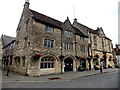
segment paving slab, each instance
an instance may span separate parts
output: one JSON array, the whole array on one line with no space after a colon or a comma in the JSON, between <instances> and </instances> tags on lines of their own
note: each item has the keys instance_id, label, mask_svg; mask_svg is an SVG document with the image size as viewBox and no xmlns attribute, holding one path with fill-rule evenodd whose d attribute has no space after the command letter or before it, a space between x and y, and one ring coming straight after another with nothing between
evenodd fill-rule
<instances>
[{"instance_id":1,"label":"paving slab","mask_svg":"<svg viewBox=\"0 0 120 90\"><path fill-rule=\"evenodd\" d=\"M50 75L43 76L33 77L24 76L17 74L14 72L10 72L8 77L7 75L6 77L6 71L2 70L2 81L5 82L59 82L70 81L72 79L78 78L86 76L94 75L101 74L99 70L91 70L85 71L79 72L81 71L73 72L74 71L70 72L66 72L62 74ZM107 69L103 69L103 73L105 73L114 72L120 70L117 68L109 68ZM53 79L50 79L51 78Z\"/></svg>"}]
</instances>

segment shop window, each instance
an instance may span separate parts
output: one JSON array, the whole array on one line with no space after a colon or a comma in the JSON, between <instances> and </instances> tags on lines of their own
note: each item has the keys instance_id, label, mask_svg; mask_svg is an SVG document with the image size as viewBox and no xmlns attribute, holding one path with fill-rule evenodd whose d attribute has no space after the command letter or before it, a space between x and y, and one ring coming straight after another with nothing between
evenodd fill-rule
<instances>
[{"instance_id":1,"label":"shop window","mask_svg":"<svg viewBox=\"0 0 120 90\"><path fill-rule=\"evenodd\" d=\"M52 57L45 57L41 59L41 61L40 68L43 69L50 68L54 68L54 58Z\"/></svg>"},{"instance_id":2,"label":"shop window","mask_svg":"<svg viewBox=\"0 0 120 90\"><path fill-rule=\"evenodd\" d=\"M99 65L98 60L98 58L94 58L93 61L95 65Z\"/></svg>"}]
</instances>

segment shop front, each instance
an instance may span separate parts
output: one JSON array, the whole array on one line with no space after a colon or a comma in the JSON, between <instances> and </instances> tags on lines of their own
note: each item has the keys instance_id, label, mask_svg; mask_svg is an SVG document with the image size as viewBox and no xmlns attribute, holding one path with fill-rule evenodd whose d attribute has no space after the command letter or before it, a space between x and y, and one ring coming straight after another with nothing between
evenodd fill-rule
<instances>
[{"instance_id":1,"label":"shop front","mask_svg":"<svg viewBox=\"0 0 120 90\"><path fill-rule=\"evenodd\" d=\"M80 66L82 70L86 70L86 59L85 58L81 58L80 62Z\"/></svg>"}]
</instances>

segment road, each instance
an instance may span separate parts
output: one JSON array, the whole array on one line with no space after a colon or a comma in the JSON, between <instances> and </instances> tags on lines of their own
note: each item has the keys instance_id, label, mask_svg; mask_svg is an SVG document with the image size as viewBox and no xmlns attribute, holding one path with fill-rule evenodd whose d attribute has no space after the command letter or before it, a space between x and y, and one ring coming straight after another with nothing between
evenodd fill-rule
<instances>
[{"instance_id":1,"label":"road","mask_svg":"<svg viewBox=\"0 0 120 90\"><path fill-rule=\"evenodd\" d=\"M30 81L26 82L28 81L24 82L26 81L16 82L18 81L14 82L3 82L2 87L5 88L118 88L118 71L115 72L105 73L104 73L96 75L89 76L83 77L78 78L70 80L71 81L59 82L32 82Z\"/></svg>"}]
</instances>

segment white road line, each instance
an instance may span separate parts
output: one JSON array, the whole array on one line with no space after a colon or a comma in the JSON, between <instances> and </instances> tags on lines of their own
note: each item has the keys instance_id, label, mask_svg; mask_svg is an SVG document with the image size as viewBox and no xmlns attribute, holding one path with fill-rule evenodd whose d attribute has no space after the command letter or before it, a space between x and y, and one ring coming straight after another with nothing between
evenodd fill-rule
<instances>
[{"instance_id":1,"label":"white road line","mask_svg":"<svg viewBox=\"0 0 120 90\"><path fill-rule=\"evenodd\" d=\"M15 82L47 82L45 81L3 81L3 83Z\"/></svg>"}]
</instances>

